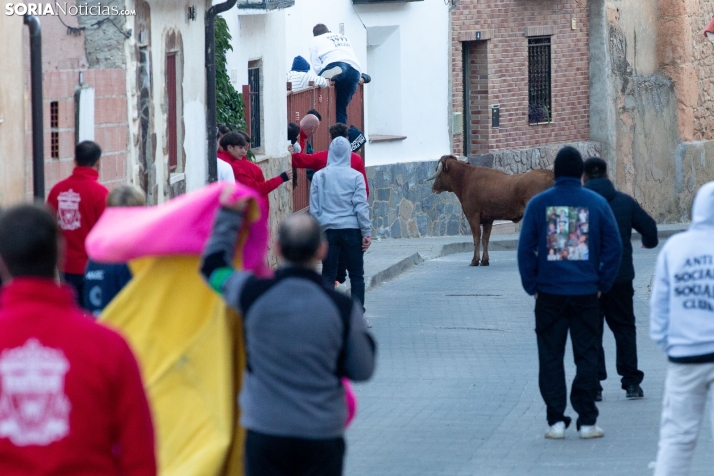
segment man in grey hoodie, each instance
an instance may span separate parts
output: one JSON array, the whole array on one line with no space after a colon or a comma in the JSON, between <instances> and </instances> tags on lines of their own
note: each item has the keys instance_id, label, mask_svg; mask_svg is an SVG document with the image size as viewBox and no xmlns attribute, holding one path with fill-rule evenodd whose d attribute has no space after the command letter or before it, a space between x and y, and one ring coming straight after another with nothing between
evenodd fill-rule
<instances>
[{"instance_id":1,"label":"man in grey hoodie","mask_svg":"<svg viewBox=\"0 0 714 476\"><path fill-rule=\"evenodd\" d=\"M650 302L650 336L667 354L669 361L665 385L655 476L686 475L689 471L707 399L714 398L714 309L714 200L714 181L701 186L694 200L691 225L687 231L671 237L665 244L658 257L655 277ZM714 408L710 405L710 411L714 418Z\"/></svg>"},{"instance_id":2,"label":"man in grey hoodie","mask_svg":"<svg viewBox=\"0 0 714 476\"><path fill-rule=\"evenodd\" d=\"M345 137L336 137L329 147L327 166L314 174L311 186L309 210L325 232L329 246L327 256L323 259L322 278L326 286L334 286L341 253L345 262L350 280L352 298L364 306L365 285L364 280L364 253L371 244L371 227L365 182L362 174L351 168L351 145Z\"/></svg>"}]
</instances>

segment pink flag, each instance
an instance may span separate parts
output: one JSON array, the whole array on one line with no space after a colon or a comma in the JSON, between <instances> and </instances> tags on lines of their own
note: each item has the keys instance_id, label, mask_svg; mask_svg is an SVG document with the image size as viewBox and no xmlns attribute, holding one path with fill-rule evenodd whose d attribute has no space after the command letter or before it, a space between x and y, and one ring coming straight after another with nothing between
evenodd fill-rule
<instances>
[{"instance_id":1,"label":"pink flag","mask_svg":"<svg viewBox=\"0 0 714 476\"><path fill-rule=\"evenodd\" d=\"M201 253L210 234L215 215L219 208L219 196L226 184L217 182L190 193L180 196L160 205L148 207L111 207L107 208L86 239L85 245L90 258L98 262L115 263L123 263L139 258L150 256L183 255L197 255ZM255 190L237 183L234 197L245 197L256 198L255 202L260 209L260 217L251 224L243 251L243 260L244 268L264 274L266 268L264 259L268 244L267 211L264 201Z\"/></svg>"}]
</instances>

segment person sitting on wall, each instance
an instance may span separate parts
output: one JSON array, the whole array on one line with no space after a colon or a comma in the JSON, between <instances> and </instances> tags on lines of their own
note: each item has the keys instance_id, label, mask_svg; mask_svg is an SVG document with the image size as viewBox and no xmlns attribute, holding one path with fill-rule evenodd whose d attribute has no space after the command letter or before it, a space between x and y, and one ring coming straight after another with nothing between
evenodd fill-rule
<instances>
[{"instance_id":1,"label":"person sitting on wall","mask_svg":"<svg viewBox=\"0 0 714 476\"><path fill-rule=\"evenodd\" d=\"M310 87L310 82L312 82L316 87L325 88L329 86L329 81L315 74L310 72L310 65L306 59L301 56L296 56L293 61L291 69L287 74L287 82L291 82L291 90L295 92L307 89Z\"/></svg>"},{"instance_id":2,"label":"person sitting on wall","mask_svg":"<svg viewBox=\"0 0 714 476\"><path fill-rule=\"evenodd\" d=\"M348 123L347 107L357 89L361 76L361 69L348 38L341 34L331 33L325 24L317 24L313 29L314 37L310 46L311 63L316 73L326 79L330 79L335 83L336 106L336 121L344 124Z\"/></svg>"}]
</instances>

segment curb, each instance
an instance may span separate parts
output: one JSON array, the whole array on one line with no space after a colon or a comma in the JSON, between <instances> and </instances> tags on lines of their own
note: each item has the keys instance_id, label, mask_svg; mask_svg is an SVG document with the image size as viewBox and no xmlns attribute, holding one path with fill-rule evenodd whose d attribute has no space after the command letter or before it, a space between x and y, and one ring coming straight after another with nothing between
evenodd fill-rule
<instances>
[{"instance_id":1,"label":"curb","mask_svg":"<svg viewBox=\"0 0 714 476\"><path fill-rule=\"evenodd\" d=\"M460 253L473 252L474 248L473 239L466 241L442 245L441 250L433 256L424 256L418 252L379 272L371 277L366 286L365 292L372 290L387 282L395 279L413 267L430 260ZM494 251L513 251L517 249L518 244L518 240L512 238L500 240L496 234L489 243L489 250ZM666 239L680 232L685 231L685 229L667 229L663 230L658 230L658 238L661 240ZM636 232L632 232L632 240L641 240L641 235Z\"/></svg>"}]
</instances>

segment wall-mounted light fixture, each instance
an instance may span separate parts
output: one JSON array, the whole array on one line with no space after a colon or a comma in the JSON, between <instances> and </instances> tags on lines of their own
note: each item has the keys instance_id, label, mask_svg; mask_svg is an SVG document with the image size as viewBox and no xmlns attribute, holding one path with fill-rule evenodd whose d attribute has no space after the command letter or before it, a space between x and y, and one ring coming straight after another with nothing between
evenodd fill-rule
<instances>
[{"instance_id":1,"label":"wall-mounted light fixture","mask_svg":"<svg viewBox=\"0 0 714 476\"><path fill-rule=\"evenodd\" d=\"M187 10L187 17L189 21L195 21L196 19L196 7L194 6L189 6Z\"/></svg>"},{"instance_id":2,"label":"wall-mounted light fixture","mask_svg":"<svg viewBox=\"0 0 714 476\"><path fill-rule=\"evenodd\" d=\"M713 17L709 24L706 27L703 32L704 36L708 38L713 44L714 42L714 17Z\"/></svg>"}]
</instances>

